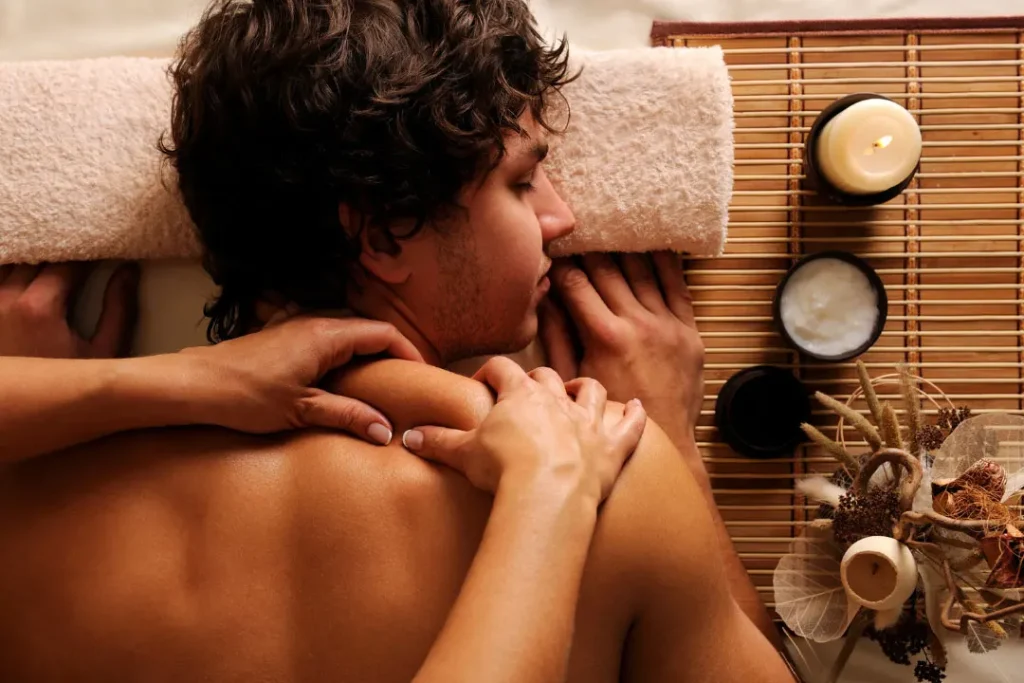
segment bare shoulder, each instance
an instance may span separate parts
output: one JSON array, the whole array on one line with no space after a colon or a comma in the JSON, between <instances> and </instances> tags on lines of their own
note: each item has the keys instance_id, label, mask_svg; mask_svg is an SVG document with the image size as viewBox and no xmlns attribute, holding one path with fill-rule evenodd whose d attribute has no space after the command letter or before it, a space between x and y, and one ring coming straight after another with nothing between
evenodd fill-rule
<instances>
[{"instance_id":1,"label":"bare shoulder","mask_svg":"<svg viewBox=\"0 0 1024 683\"><path fill-rule=\"evenodd\" d=\"M494 398L489 388L480 382L431 365L396 359L386 359L350 366L332 376L326 386L329 391L361 400L378 408L392 420L397 430L403 430L414 426L430 424L462 429L471 429L480 423L494 405Z\"/></svg>"},{"instance_id":2,"label":"bare shoulder","mask_svg":"<svg viewBox=\"0 0 1024 683\"><path fill-rule=\"evenodd\" d=\"M674 587L688 594L709 595L727 594L727 589L711 569L718 551L714 530L702 493L680 454L662 429L652 421L648 421L643 437L601 512L593 547L594 559L610 562L618 576L628 579L628 585L622 585L622 596L631 602L637 615L649 604L663 598L666 588ZM607 411L621 413L621 404L610 404Z\"/></svg>"},{"instance_id":3,"label":"bare shoulder","mask_svg":"<svg viewBox=\"0 0 1024 683\"><path fill-rule=\"evenodd\" d=\"M618 574L628 586L633 615L624 649L622 682L660 683L690 680L717 681L755 680L778 683L793 681L777 652L735 601L720 561L722 549L704 496L685 461L666 434L654 422L649 422L641 443L602 512L595 544L607 543Z\"/></svg>"}]
</instances>

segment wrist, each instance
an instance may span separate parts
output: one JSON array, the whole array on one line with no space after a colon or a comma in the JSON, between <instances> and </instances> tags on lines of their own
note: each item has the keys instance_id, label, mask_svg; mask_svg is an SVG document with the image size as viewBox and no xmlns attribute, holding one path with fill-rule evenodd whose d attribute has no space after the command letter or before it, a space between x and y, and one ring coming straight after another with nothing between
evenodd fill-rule
<instances>
[{"instance_id":1,"label":"wrist","mask_svg":"<svg viewBox=\"0 0 1024 683\"><path fill-rule=\"evenodd\" d=\"M600 500L600 490L593 491L579 480L569 480L565 478L534 476L501 477L495 494L495 506L508 502L518 510L536 517L562 517L567 516L585 522L591 519L595 521Z\"/></svg>"},{"instance_id":2,"label":"wrist","mask_svg":"<svg viewBox=\"0 0 1024 683\"><path fill-rule=\"evenodd\" d=\"M206 410L196 390L198 385L192 363L183 354L166 354L153 356L108 361L109 368L105 391L110 400L127 413L132 428L175 426L203 423Z\"/></svg>"}]
</instances>

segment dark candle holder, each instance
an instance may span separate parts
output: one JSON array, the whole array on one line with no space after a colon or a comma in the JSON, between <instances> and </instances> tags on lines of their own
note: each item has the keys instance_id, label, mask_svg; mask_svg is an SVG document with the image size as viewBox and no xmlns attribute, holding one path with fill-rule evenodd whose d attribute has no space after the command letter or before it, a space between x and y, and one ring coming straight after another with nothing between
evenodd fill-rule
<instances>
[{"instance_id":1,"label":"dark candle holder","mask_svg":"<svg viewBox=\"0 0 1024 683\"><path fill-rule=\"evenodd\" d=\"M818 168L816 155L818 139L827 123L840 113L852 105L865 100L874 99L892 100L884 96L872 93L857 93L840 98L825 108L819 115L813 124L805 140L804 153L804 170L806 188L813 190L833 203L844 206L861 207L871 206L886 203L899 195L909 186L920 167L920 158L911 173L900 183L884 191L871 194L852 194L833 185Z\"/></svg>"}]
</instances>

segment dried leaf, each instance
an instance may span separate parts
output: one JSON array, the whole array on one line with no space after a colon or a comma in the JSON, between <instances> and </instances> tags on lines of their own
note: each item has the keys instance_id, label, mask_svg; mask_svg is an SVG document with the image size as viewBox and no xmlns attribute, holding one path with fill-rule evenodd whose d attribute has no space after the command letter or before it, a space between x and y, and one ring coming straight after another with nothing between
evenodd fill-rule
<instances>
[{"instance_id":1,"label":"dried leaf","mask_svg":"<svg viewBox=\"0 0 1024 683\"><path fill-rule=\"evenodd\" d=\"M841 638L857 613L858 607L848 599L841 581L840 568L843 550L834 540L830 524L809 524L802 534L793 541L791 552L781 559L773 575L774 597L776 610L787 626L800 636L816 642L827 642Z\"/></svg>"},{"instance_id":2,"label":"dried leaf","mask_svg":"<svg viewBox=\"0 0 1024 683\"><path fill-rule=\"evenodd\" d=\"M954 480L964 474L982 457L987 457L1002 467L1006 473L1015 473L1024 467L1024 417L1002 413L992 413L972 417L962 422L935 453L932 468L932 481Z\"/></svg>"},{"instance_id":3,"label":"dried leaf","mask_svg":"<svg viewBox=\"0 0 1024 683\"><path fill-rule=\"evenodd\" d=\"M984 654L995 650L1001 645L1005 635L1001 638L996 630L991 628L992 624L982 624L971 620L967 625L965 637L966 643L970 652L978 654Z\"/></svg>"},{"instance_id":4,"label":"dried leaf","mask_svg":"<svg viewBox=\"0 0 1024 683\"><path fill-rule=\"evenodd\" d=\"M922 464L923 474L921 483L915 496L912 508L915 511L920 512L924 510L931 509L932 505L931 482L931 469L923 459Z\"/></svg>"},{"instance_id":5,"label":"dried leaf","mask_svg":"<svg viewBox=\"0 0 1024 683\"><path fill-rule=\"evenodd\" d=\"M1008 634L1019 635L1024 624L1024 618L1019 614L1015 614L1000 620L1000 624Z\"/></svg>"},{"instance_id":6,"label":"dried leaf","mask_svg":"<svg viewBox=\"0 0 1024 683\"><path fill-rule=\"evenodd\" d=\"M1015 506L1019 507L1024 505L1024 469L1012 474L1008 475L1007 479L1006 494L1003 499L1002 502L1010 506Z\"/></svg>"}]
</instances>

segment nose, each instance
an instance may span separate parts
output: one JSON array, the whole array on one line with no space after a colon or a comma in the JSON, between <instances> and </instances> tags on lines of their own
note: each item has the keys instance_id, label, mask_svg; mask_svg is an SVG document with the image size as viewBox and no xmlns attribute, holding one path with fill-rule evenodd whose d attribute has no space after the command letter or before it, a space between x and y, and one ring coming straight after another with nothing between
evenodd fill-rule
<instances>
[{"instance_id":1,"label":"nose","mask_svg":"<svg viewBox=\"0 0 1024 683\"><path fill-rule=\"evenodd\" d=\"M534 180L536 190L534 194L536 199L534 207L542 232L544 245L575 230L575 217L571 209L554 187L542 167L537 169Z\"/></svg>"}]
</instances>

